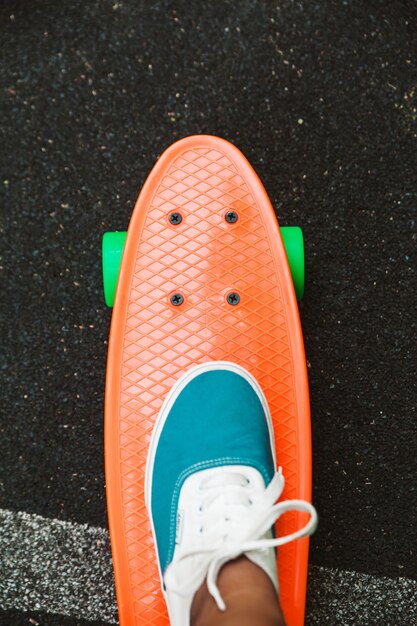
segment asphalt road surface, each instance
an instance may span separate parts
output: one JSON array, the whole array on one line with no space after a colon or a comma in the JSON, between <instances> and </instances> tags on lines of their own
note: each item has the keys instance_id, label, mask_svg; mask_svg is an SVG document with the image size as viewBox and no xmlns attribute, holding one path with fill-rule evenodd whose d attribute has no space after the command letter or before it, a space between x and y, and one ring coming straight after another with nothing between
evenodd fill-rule
<instances>
[{"instance_id":1,"label":"asphalt road surface","mask_svg":"<svg viewBox=\"0 0 417 626\"><path fill-rule=\"evenodd\" d=\"M314 500L320 515L320 526L311 543L307 625L410 626L417 620L416 494L417 422L416 410L417 82L417 6L404 0L239 1L63 0L3 0L0 7L1 84L0 173L2 234L0 484L0 625L100 625L117 621L107 529L103 456L103 398L110 311L105 309L102 292L100 242L103 231L126 228L136 196L156 158L172 141L193 133L211 133L230 139L249 158L265 185L282 224L301 224L306 238L307 284L301 311L310 379L314 456Z\"/></svg>"}]
</instances>

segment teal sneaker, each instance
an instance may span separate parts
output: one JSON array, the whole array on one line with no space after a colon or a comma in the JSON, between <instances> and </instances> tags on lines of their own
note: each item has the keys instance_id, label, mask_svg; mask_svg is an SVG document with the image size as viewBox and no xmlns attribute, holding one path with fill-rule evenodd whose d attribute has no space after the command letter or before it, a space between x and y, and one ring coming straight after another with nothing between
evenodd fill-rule
<instances>
[{"instance_id":1,"label":"teal sneaker","mask_svg":"<svg viewBox=\"0 0 417 626\"><path fill-rule=\"evenodd\" d=\"M206 578L208 589L221 611L226 608L216 583L218 573L225 563L243 554L267 573L278 592L277 570L275 548L295 539L311 534L317 525L317 515L313 506L306 501L294 500L276 503L284 487L284 478L280 467L277 472L272 421L266 399L258 383L246 369L229 362L216 361L195 366L178 380L167 397L156 421L150 442L145 479L145 498L155 543L162 588L172 626L189 626L191 606L195 594ZM305 511L311 515L305 527L285 537L275 538L273 526L280 515L289 510Z\"/></svg>"}]
</instances>

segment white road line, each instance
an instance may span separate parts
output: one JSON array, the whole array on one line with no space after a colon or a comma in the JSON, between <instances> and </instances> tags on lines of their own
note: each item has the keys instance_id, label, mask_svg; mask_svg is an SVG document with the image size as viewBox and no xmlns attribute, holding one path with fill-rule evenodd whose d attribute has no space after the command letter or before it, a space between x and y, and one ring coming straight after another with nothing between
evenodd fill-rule
<instances>
[{"instance_id":1,"label":"white road line","mask_svg":"<svg viewBox=\"0 0 417 626\"><path fill-rule=\"evenodd\" d=\"M36 515L0 509L0 608L53 613L93 620L101 620L113 623L117 621L117 615L108 532L102 528L50 519ZM390 626L409 626L417 621L417 581L404 578L392 579L342 570L313 566L310 571L307 626L319 625L364 626L383 624Z\"/></svg>"},{"instance_id":2,"label":"white road line","mask_svg":"<svg viewBox=\"0 0 417 626\"><path fill-rule=\"evenodd\" d=\"M20 610L45 612L76 616L93 620L116 621L116 604L108 532L102 529L79 524L66 522L21 512L17 513L0 509L0 607L4 609L14 608Z\"/></svg>"},{"instance_id":3,"label":"white road line","mask_svg":"<svg viewBox=\"0 0 417 626\"><path fill-rule=\"evenodd\" d=\"M411 626L417 623L417 581L403 577L394 579L359 573L351 571L314 566L310 570L309 576L307 613L306 626L334 626Z\"/></svg>"}]
</instances>

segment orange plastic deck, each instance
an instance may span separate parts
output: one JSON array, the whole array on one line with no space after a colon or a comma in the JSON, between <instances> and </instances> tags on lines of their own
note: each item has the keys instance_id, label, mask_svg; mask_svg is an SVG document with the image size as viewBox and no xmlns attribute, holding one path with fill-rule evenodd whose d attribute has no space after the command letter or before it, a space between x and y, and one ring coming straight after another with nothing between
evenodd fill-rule
<instances>
[{"instance_id":1,"label":"orange plastic deck","mask_svg":"<svg viewBox=\"0 0 417 626\"><path fill-rule=\"evenodd\" d=\"M172 145L160 158L143 187L132 215L123 256L112 318L108 356L105 407L105 454L108 510L119 613L121 626L167 626L169 622L161 591L152 536L144 502L144 475L147 452L154 421L168 392L181 375L196 364L214 360L228 360L247 368L260 384L269 403L274 423L278 465L282 465L286 483L283 498L311 499L311 445L308 388L305 357L297 304L286 256L275 215L263 186L249 163L237 148L220 138L201 135L186 138ZM288 626L303 626L308 554L308 538L280 547L278 560L281 602ZM277 522L277 535L287 534L306 522L306 514L289 513ZM242 298L237 306L227 304L227 293L237 291ZM185 299L181 306L172 306L169 296L180 291ZM169 223L169 213L179 211L183 217L181 224L174 226ZM227 224L225 215L231 209L239 215L237 223Z\"/></svg>"}]
</instances>

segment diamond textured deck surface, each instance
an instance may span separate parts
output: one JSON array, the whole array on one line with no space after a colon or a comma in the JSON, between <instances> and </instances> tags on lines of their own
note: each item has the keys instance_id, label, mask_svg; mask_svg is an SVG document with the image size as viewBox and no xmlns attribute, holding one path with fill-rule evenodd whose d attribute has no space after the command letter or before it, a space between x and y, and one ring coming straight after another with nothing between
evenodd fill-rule
<instances>
[{"instance_id":1,"label":"diamond textured deck surface","mask_svg":"<svg viewBox=\"0 0 417 626\"><path fill-rule=\"evenodd\" d=\"M276 249L281 246L276 221L272 233L267 223L266 212L271 208L262 206L229 154L201 140L194 148L183 150L168 166L148 206L139 200L135 212L147 213L137 230L138 219L132 221L126 245L135 254L123 262L120 292L130 283L128 301L115 304L116 323L125 320L122 349L111 331L110 356L121 351L119 426L121 499L123 510L128 568L137 623L167 623L165 605L161 595L152 537L145 507L143 487L146 458L153 425L164 400L177 379L195 364L216 360L225 360L245 366L259 382L267 398L275 426L278 464L283 466L286 483L284 497L302 497L307 491L298 470L299 409L305 398L295 401L295 373L288 324L289 309L281 284L288 280L287 273L277 266ZM282 604L285 608L292 604L296 575L300 575L295 543L281 548L279 572ZM294 531L304 517L290 514L278 522L277 532L281 535ZM179 211L184 219L175 227L169 223L169 214L174 211ZM179 291L185 298L178 308L170 303L170 295ZM231 291L239 293L241 300L237 306L228 305L227 296ZM238 212L238 221L232 225L224 219L229 210ZM111 442L116 441L114 424L109 424ZM111 407L106 413L106 420L115 420ZM113 450L108 466L115 460L118 452ZM306 375L305 368L300 371L302 387ZM115 506L111 497L109 507Z\"/></svg>"}]
</instances>

